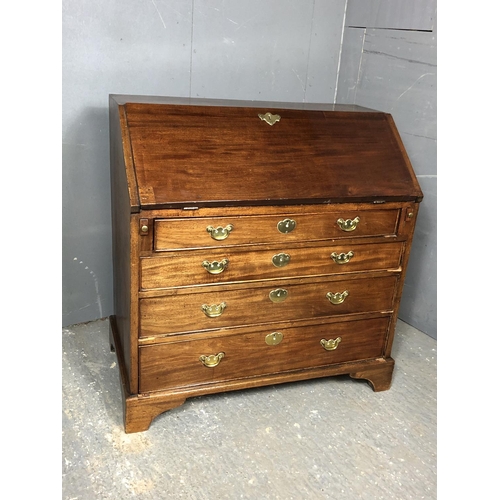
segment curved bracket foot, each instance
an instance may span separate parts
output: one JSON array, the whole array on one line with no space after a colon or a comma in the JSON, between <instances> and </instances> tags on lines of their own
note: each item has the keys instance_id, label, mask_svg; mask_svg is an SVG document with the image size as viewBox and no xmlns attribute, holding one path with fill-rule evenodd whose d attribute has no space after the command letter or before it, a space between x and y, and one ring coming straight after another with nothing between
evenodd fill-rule
<instances>
[{"instance_id":1,"label":"curved bracket foot","mask_svg":"<svg viewBox=\"0 0 500 500\"><path fill-rule=\"evenodd\" d=\"M376 365L368 366L362 370L349 374L351 378L358 379L366 379L370 384L374 392L384 391L389 389L391 385L394 366L394 360L391 358L386 358L383 363Z\"/></svg>"},{"instance_id":2,"label":"curved bracket foot","mask_svg":"<svg viewBox=\"0 0 500 500\"><path fill-rule=\"evenodd\" d=\"M124 417L124 425L125 433L129 433L142 432L148 430L154 418L164 412L180 406L185 402L185 398L162 399L157 397L152 396L150 397L130 397L125 400Z\"/></svg>"}]
</instances>

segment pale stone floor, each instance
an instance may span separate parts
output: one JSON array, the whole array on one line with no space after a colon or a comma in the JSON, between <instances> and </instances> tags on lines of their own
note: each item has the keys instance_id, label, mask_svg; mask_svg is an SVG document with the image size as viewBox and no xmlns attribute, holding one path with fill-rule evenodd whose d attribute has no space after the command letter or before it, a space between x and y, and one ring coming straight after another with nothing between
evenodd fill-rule
<instances>
[{"instance_id":1,"label":"pale stone floor","mask_svg":"<svg viewBox=\"0 0 500 500\"><path fill-rule=\"evenodd\" d=\"M275 499L398 500L435 499L437 495L436 340L400 321L398 325L392 353L396 363L392 387L389 391L374 393L367 382L342 376L193 398L180 407L160 415L146 432L126 435L123 430L121 394L116 356L109 350L107 319L65 328L62 332L63 369L62 420L62 500L139 499L229 499Z\"/></svg>"}]
</instances>

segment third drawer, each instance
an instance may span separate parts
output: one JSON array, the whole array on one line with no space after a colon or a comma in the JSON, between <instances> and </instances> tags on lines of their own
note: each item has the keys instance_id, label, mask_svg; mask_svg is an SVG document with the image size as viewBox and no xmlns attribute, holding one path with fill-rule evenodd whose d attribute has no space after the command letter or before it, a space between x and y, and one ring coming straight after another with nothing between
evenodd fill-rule
<instances>
[{"instance_id":1,"label":"third drawer","mask_svg":"<svg viewBox=\"0 0 500 500\"><path fill-rule=\"evenodd\" d=\"M313 282L300 283L296 281L270 282L249 287L238 286L206 287L186 293L176 293L155 297L141 298L140 303L140 336L144 337L261 324L279 321L291 321L312 318L365 313L369 312L388 311L392 308L399 273L385 276L365 278L357 276L347 279L333 279L323 278Z\"/></svg>"}]
</instances>

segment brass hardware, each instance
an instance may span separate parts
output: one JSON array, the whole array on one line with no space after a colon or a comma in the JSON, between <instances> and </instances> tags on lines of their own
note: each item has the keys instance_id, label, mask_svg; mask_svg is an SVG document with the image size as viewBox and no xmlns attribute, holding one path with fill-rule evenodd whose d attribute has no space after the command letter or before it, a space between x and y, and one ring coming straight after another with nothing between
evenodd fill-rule
<instances>
[{"instance_id":1,"label":"brass hardware","mask_svg":"<svg viewBox=\"0 0 500 500\"><path fill-rule=\"evenodd\" d=\"M286 299L288 295L288 291L285 289L280 288L274 290L269 293L269 297L272 302L277 303L282 302Z\"/></svg>"},{"instance_id":2,"label":"brass hardware","mask_svg":"<svg viewBox=\"0 0 500 500\"><path fill-rule=\"evenodd\" d=\"M265 340L266 344L271 346L274 345L278 345L283 339L283 334L280 332L276 332L266 335Z\"/></svg>"},{"instance_id":3,"label":"brass hardware","mask_svg":"<svg viewBox=\"0 0 500 500\"><path fill-rule=\"evenodd\" d=\"M296 225L296 221L292 219L284 219L278 223L277 228L280 233L286 234L291 232L295 229Z\"/></svg>"},{"instance_id":4,"label":"brass hardware","mask_svg":"<svg viewBox=\"0 0 500 500\"><path fill-rule=\"evenodd\" d=\"M209 273L215 275L215 274L219 274L226 270L229 263L229 259L223 258L220 262L216 261L210 262L206 260L202 262L202 267Z\"/></svg>"},{"instance_id":5,"label":"brass hardware","mask_svg":"<svg viewBox=\"0 0 500 500\"><path fill-rule=\"evenodd\" d=\"M338 254L335 252L332 253L331 256L335 263L340 264L340 265L348 263L350 260L354 255L355 254L351 251L347 252L349 253L342 253Z\"/></svg>"},{"instance_id":6,"label":"brass hardware","mask_svg":"<svg viewBox=\"0 0 500 500\"><path fill-rule=\"evenodd\" d=\"M330 351L337 349L338 346L341 341L341 337L337 337L336 339L331 339L327 340L325 339L321 339L320 342L321 345L325 350Z\"/></svg>"},{"instance_id":7,"label":"brass hardware","mask_svg":"<svg viewBox=\"0 0 500 500\"><path fill-rule=\"evenodd\" d=\"M354 219L349 219L345 220L341 218L338 219L337 222L341 230L348 232L353 231L356 229L357 225L360 221L360 220L359 216Z\"/></svg>"},{"instance_id":8,"label":"brass hardware","mask_svg":"<svg viewBox=\"0 0 500 500\"><path fill-rule=\"evenodd\" d=\"M283 267L289 264L291 258L289 254L285 253L279 253L281 254L277 254L272 257L272 262L274 266L279 267Z\"/></svg>"},{"instance_id":9,"label":"brass hardware","mask_svg":"<svg viewBox=\"0 0 500 500\"><path fill-rule=\"evenodd\" d=\"M209 368L213 368L217 366L225 355L224 351L220 353L206 356L204 355L200 355L199 359L203 364L205 366Z\"/></svg>"},{"instance_id":10,"label":"brass hardware","mask_svg":"<svg viewBox=\"0 0 500 500\"><path fill-rule=\"evenodd\" d=\"M259 118L267 123L272 126L273 125L281 119L280 115L275 114L277 115L272 114L268 112L264 114L258 114Z\"/></svg>"},{"instance_id":11,"label":"brass hardware","mask_svg":"<svg viewBox=\"0 0 500 500\"><path fill-rule=\"evenodd\" d=\"M207 231L213 239L218 241L226 239L229 235L233 228L234 227L230 224L224 228L220 226L216 228L212 226L208 226L206 229Z\"/></svg>"},{"instance_id":12,"label":"brass hardware","mask_svg":"<svg viewBox=\"0 0 500 500\"><path fill-rule=\"evenodd\" d=\"M140 231L141 235L147 235L149 231L149 220L146 218L141 218L139 222L140 227Z\"/></svg>"},{"instance_id":13,"label":"brass hardware","mask_svg":"<svg viewBox=\"0 0 500 500\"><path fill-rule=\"evenodd\" d=\"M347 290L341 293L339 292L334 293L330 292L329 291L326 295L331 304L336 305L343 303L345 299L349 294Z\"/></svg>"},{"instance_id":14,"label":"brass hardware","mask_svg":"<svg viewBox=\"0 0 500 500\"><path fill-rule=\"evenodd\" d=\"M203 304L201 307L201 309L206 316L212 318L216 317L221 316L225 309L227 305L225 302L221 302L223 303L211 305Z\"/></svg>"},{"instance_id":15,"label":"brass hardware","mask_svg":"<svg viewBox=\"0 0 500 500\"><path fill-rule=\"evenodd\" d=\"M414 208L412 207L408 207L406 210L406 212L405 221L409 221L413 218L415 214L414 212Z\"/></svg>"}]
</instances>

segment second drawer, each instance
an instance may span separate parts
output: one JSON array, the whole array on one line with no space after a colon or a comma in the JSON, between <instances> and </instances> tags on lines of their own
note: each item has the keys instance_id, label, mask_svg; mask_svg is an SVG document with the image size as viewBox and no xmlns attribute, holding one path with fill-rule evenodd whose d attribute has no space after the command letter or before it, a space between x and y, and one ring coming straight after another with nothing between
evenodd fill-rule
<instances>
[{"instance_id":1,"label":"second drawer","mask_svg":"<svg viewBox=\"0 0 500 500\"><path fill-rule=\"evenodd\" d=\"M143 290L202 284L213 284L278 278L292 276L324 275L376 270L398 269L400 265L403 244L399 242L385 242L376 244L352 244L306 247L276 247L271 250L253 250L237 248L194 250L171 252L159 257L141 258L141 286Z\"/></svg>"}]
</instances>

